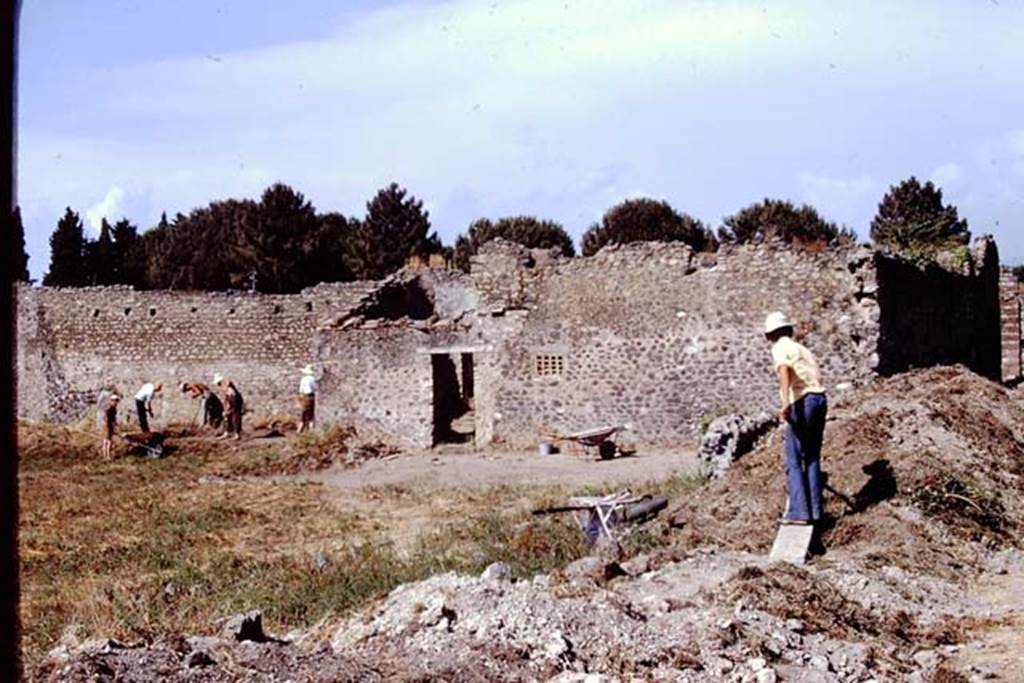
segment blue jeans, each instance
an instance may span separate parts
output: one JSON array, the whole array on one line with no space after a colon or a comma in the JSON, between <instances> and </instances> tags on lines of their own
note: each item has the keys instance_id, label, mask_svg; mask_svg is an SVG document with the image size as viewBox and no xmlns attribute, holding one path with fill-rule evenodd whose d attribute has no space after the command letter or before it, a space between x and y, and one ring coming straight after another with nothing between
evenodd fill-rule
<instances>
[{"instance_id":1,"label":"blue jeans","mask_svg":"<svg viewBox=\"0 0 1024 683\"><path fill-rule=\"evenodd\" d=\"M819 520L822 516L822 481L820 463L821 450L827 411L827 401L824 394L808 394L789 406L786 417L788 427L785 440L785 460L787 488L789 501L787 517L794 520Z\"/></svg>"}]
</instances>

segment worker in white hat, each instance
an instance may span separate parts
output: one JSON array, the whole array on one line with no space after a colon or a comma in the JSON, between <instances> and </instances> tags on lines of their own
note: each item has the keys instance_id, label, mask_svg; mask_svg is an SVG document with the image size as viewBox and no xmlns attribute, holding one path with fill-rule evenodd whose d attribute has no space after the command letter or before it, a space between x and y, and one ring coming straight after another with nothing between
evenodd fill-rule
<instances>
[{"instance_id":1,"label":"worker in white hat","mask_svg":"<svg viewBox=\"0 0 1024 683\"><path fill-rule=\"evenodd\" d=\"M235 384L217 372L214 376L214 383L222 390L222 401L224 408L224 418L225 430L218 438L232 438L236 440L241 440L242 424L242 417L244 410L244 400L242 395Z\"/></svg>"},{"instance_id":2,"label":"worker in white hat","mask_svg":"<svg viewBox=\"0 0 1024 683\"><path fill-rule=\"evenodd\" d=\"M785 441L786 475L788 498L787 511L782 522L794 524L813 524L822 518L822 481L820 459L827 409L826 395L821 382L817 363L812 353L804 346L793 339L794 327L783 312L772 312L766 317L764 330L766 338L772 343L771 352L774 367L778 375L781 406L779 417L787 426Z\"/></svg>"},{"instance_id":3,"label":"worker in white hat","mask_svg":"<svg viewBox=\"0 0 1024 683\"><path fill-rule=\"evenodd\" d=\"M315 398L317 387L313 365L309 364L300 369L301 375L299 385L298 401L300 416L297 431L300 433L308 429L312 429L315 421Z\"/></svg>"}]
</instances>

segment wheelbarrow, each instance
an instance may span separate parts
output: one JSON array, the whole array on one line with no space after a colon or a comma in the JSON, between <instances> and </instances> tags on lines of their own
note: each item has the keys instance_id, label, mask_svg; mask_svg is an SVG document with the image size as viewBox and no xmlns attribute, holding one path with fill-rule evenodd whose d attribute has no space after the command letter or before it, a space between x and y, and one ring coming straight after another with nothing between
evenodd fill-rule
<instances>
[{"instance_id":1,"label":"wheelbarrow","mask_svg":"<svg viewBox=\"0 0 1024 683\"><path fill-rule=\"evenodd\" d=\"M117 436L129 446L134 453L144 453L146 458L153 459L158 459L164 457L164 446L163 448L164 435L159 432L140 432L136 433L132 432Z\"/></svg>"},{"instance_id":2,"label":"wheelbarrow","mask_svg":"<svg viewBox=\"0 0 1024 683\"><path fill-rule=\"evenodd\" d=\"M610 425L564 435L544 433L543 436L555 442L562 441L569 441L577 443L583 447L585 453L592 454L591 449L595 449L599 459L608 460L614 457L617 449L615 443L611 439L615 434L626 429L625 425Z\"/></svg>"},{"instance_id":3,"label":"wheelbarrow","mask_svg":"<svg viewBox=\"0 0 1024 683\"><path fill-rule=\"evenodd\" d=\"M591 547L604 540L618 546L618 540L612 529L624 523L633 523L650 519L668 506L668 498L661 496L636 496L627 489L617 493L601 496L579 496L570 498L566 505L533 510L534 515L568 512L573 512L577 522Z\"/></svg>"}]
</instances>

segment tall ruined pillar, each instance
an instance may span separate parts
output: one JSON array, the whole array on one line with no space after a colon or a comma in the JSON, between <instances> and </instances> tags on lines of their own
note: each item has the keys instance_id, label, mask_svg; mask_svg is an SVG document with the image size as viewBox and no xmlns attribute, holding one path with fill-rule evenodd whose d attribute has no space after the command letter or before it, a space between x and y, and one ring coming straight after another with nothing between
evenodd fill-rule
<instances>
[{"instance_id":1,"label":"tall ruined pillar","mask_svg":"<svg viewBox=\"0 0 1024 683\"><path fill-rule=\"evenodd\" d=\"M1021 322L1021 288L1015 276L1009 268L1003 268L1000 274L1000 312L1001 322L1002 382L1009 382L1019 380L1022 374L1021 339L1022 335Z\"/></svg>"}]
</instances>

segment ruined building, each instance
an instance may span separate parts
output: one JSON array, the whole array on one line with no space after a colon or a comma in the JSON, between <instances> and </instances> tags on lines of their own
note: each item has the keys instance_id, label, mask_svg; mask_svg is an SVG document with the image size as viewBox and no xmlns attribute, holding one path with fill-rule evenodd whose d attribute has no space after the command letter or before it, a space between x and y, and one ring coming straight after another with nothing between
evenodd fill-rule
<instances>
[{"instance_id":1,"label":"ruined building","mask_svg":"<svg viewBox=\"0 0 1024 683\"><path fill-rule=\"evenodd\" d=\"M690 438L703 416L719 410L746 412L775 407L776 387L761 326L767 311L785 309L798 325L798 336L818 355L830 393L913 367L961 362L989 378L1012 380L1020 375L1020 306L1016 284L1001 276L994 241L980 237L971 248L937 263L917 264L862 246L803 251L775 243L723 247L717 254L696 254L681 244L647 243L608 247L593 257L569 259L503 242L489 243L474 260L470 275L426 268L374 282L321 285L294 295L136 291L129 288L20 289L18 329L19 416L67 422L89 412L101 387L133 392L144 380L164 381L163 418L190 420L196 407L174 389L182 381L209 381L216 371L235 380L254 412L293 412L299 368L312 361L320 373L319 423L345 423L411 446L426 447L449 440L471 440L480 445L532 446L544 432L566 433L605 425L628 424L628 442L667 445Z\"/></svg>"}]
</instances>

